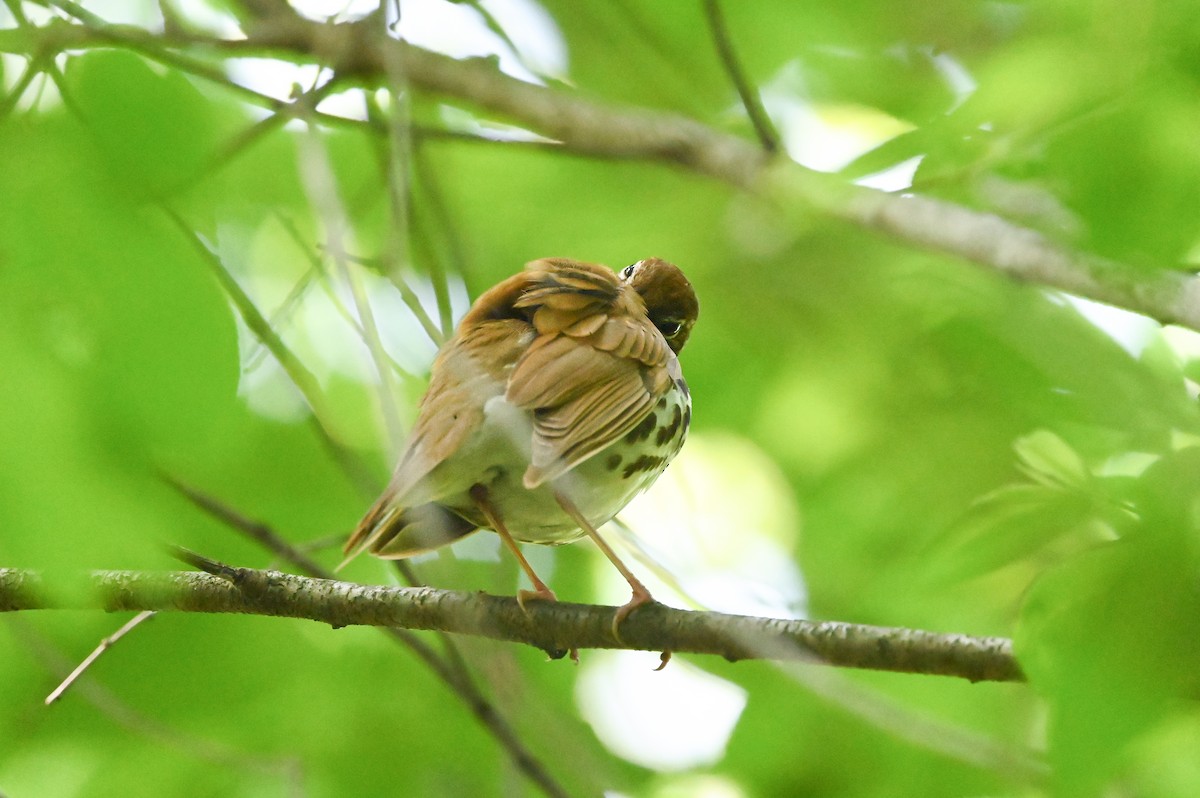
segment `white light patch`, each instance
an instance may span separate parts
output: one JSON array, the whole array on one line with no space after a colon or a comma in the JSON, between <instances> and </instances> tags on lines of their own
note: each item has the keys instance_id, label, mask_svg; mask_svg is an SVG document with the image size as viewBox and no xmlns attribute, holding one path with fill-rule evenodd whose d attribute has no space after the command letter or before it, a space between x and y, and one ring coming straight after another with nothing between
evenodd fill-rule
<instances>
[{"instance_id":1,"label":"white light patch","mask_svg":"<svg viewBox=\"0 0 1200 798\"><path fill-rule=\"evenodd\" d=\"M3 88L6 94L14 89L27 68L29 60L23 57L6 53L0 53L0 76ZM8 27L1 19L0 24Z\"/></svg>"},{"instance_id":2,"label":"white light patch","mask_svg":"<svg viewBox=\"0 0 1200 798\"><path fill-rule=\"evenodd\" d=\"M365 95L361 89L356 88L326 96L318 103L317 110L323 113L341 117L346 119L367 120L367 108Z\"/></svg>"},{"instance_id":3,"label":"white light patch","mask_svg":"<svg viewBox=\"0 0 1200 798\"><path fill-rule=\"evenodd\" d=\"M917 169L924 156L922 155L905 160L883 171L865 177L855 181L859 185L889 192L897 192L911 187Z\"/></svg>"},{"instance_id":4,"label":"white light patch","mask_svg":"<svg viewBox=\"0 0 1200 798\"><path fill-rule=\"evenodd\" d=\"M1158 323L1142 315L1129 311L1069 294L1062 294L1068 304L1075 308L1083 317L1106 334L1131 355L1138 357L1151 338L1159 328Z\"/></svg>"},{"instance_id":5,"label":"white light patch","mask_svg":"<svg viewBox=\"0 0 1200 798\"><path fill-rule=\"evenodd\" d=\"M162 17L157 3L148 3L143 0L90 0L85 4L88 11L100 17L110 24L125 24L145 28L160 30L162 26Z\"/></svg>"},{"instance_id":6,"label":"white light patch","mask_svg":"<svg viewBox=\"0 0 1200 798\"><path fill-rule=\"evenodd\" d=\"M963 64L949 54L944 52L935 54L931 52L927 54L931 62L946 82L955 95L955 102L948 112L957 108L971 96L977 88L977 82Z\"/></svg>"},{"instance_id":7,"label":"white light patch","mask_svg":"<svg viewBox=\"0 0 1200 798\"><path fill-rule=\"evenodd\" d=\"M873 108L853 105L836 105L818 106L791 98L782 105L780 116L783 140L788 153L798 162L814 170L833 172L841 169L860 156L899 134L912 130L912 126Z\"/></svg>"},{"instance_id":8,"label":"white light patch","mask_svg":"<svg viewBox=\"0 0 1200 798\"><path fill-rule=\"evenodd\" d=\"M236 20L232 15L219 10L212 4L203 0L171 0L177 7L182 18L187 20L188 24L221 37L228 38L240 37L242 32Z\"/></svg>"},{"instance_id":9,"label":"white light patch","mask_svg":"<svg viewBox=\"0 0 1200 798\"><path fill-rule=\"evenodd\" d=\"M582 715L592 726L600 740L614 753L641 766L658 770L675 771L711 764L720 760L747 700L747 693L741 688L676 658L661 672L654 672L652 659L641 653L618 651L596 651L584 659L576 689L576 700Z\"/></svg>"},{"instance_id":10,"label":"white light patch","mask_svg":"<svg viewBox=\"0 0 1200 798\"><path fill-rule=\"evenodd\" d=\"M811 169L830 172L839 170L858 157L897 135L912 130L913 126L874 108L860 105L834 104L819 105L800 99L805 93L803 73L799 62L793 61L782 68L762 89L763 102L770 116L777 124L786 150L793 159Z\"/></svg>"},{"instance_id":11,"label":"white light patch","mask_svg":"<svg viewBox=\"0 0 1200 798\"><path fill-rule=\"evenodd\" d=\"M308 415L309 411L306 401L283 369L274 358L265 358L255 369L243 370L238 387L238 394L246 403L249 409L257 415L273 420L286 423L300 421ZM239 322L239 333L243 343L243 351L250 351L246 348L255 340L252 334Z\"/></svg>"},{"instance_id":12,"label":"white light patch","mask_svg":"<svg viewBox=\"0 0 1200 798\"><path fill-rule=\"evenodd\" d=\"M263 58L237 58L226 60L229 77L236 83L263 95L285 102L293 99L297 86L301 92L312 89L322 67L309 64L294 64L279 60ZM265 117L271 113L266 109L254 109L258 113Z\"/></svg>"},{"instance_id":13,"label":"white light patch","mask_svg":"<svg viewBox=\"0 0 1200 798\"><path fill-rule=\"evenodd\" d=\"M1174 326L1167 326L1162 329L1162 335L1168 345L1181 359L1186 361L1200 359L1200 333L1186 328Z\"/></svg>"},{"instance_id":14,"label":"white light patch","mask_svg":"<svg viewBox=\"0 0 1200 798\"><path fill-rule=\"evenodd\" d=\"M745 798L746 792L741 786L728 777L717 774L700 773L702 774L684 774L661 778L651 794L651 798Z\"/></svg>"},{"instance_id":15,"label":"white light patch","mask_svg":"<svg viewBox=\"0 0 1200 798\"><path fill-rule=\"evenodd\" d=\"M343 20L360 18L379 8L377 0L292 0L293 7L302 14L313 19L335 19Z\"/></svg>"},{"instance_id":16,"label":"white light patch","mask_svg":"<svg viewBox=\"0 0 1200 798\"><path fill-rule=\"evenodd\" d=\"M442 0L424 0L420 3L403 3L397 32L405 41L457 58L496 56L501 70L522 80L540 82L502 38L488 28L482 17L469 4L446 2ZM500 24L532 67L554 73L564 72L566 63L565 46L561 35L546 12L528 0L496 0L486 4L486 8Z\"/></svg>"},{"instance_id":17,"label":"white light patch","mask_svg":"<svg viewBox=\"0 0 1200 798\"><path fill-rule=\"evenodd\" d=\"M785 477L771 458L749 440L729 433L702 435L693 432L680 454L650 490L633 501L619 516L636 535L633 541L620 537L615 524L605 527L606 538L634 548L634 569L659 599L674 605L693 603L705 608L726 612L789 618L802 617L806 596L803 580L792 555L800 523L799 513ZM620 597L624 581L608 562L596 558L597 576L604 580L606 596Z\"/></svg>"},{"instance_id":18,"label":"white light patch","mask_svg":"<svg viewBox=\"0 0 1200 798\"><path fill-rule=\"evenodd\" d=\"M550 14L539 4L530 0L484 0L481 4L501 26L518 50L524 62L536 72L562 78L567 74L568 58L565 40Z\"/></svg>"}]
</instances>

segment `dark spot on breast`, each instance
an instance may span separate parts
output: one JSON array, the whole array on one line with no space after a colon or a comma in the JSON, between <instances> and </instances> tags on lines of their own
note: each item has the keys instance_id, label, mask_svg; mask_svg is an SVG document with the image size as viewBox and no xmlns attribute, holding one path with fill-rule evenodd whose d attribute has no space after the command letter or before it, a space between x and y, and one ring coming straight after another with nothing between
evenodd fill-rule
<instances>
[{"instance_id":1,"label":"dark spot on breast","mask_svg":"<svg viewBox=\"0 0 1200 798\"><path fill-rule=\"evenodd\" d=\"M632 462L625 466L623 473L623 478L628 479L635 474L661 469L665 462L665 458L658 456L654 456L642 455Z\"/></svg>"},{"instance_id":2,"label":"dark spot on breast","mask_svg":"<svg viewBox=\"0 0 1200 798\"><path fill-rule=\"evenodd\" d=\"M657 420L654 413L650 413L629 432L624 439L627 444L635 444L649 439L657 424Z\"/></svg>"},{"instance_id":3,"label":"dark spot on breast","mask_svg":"<svg viewBox=\"0 0 1200 798\"><path fill-rule=\"evenodd\" d=\"M667 397L663 395L658 401L656 405L657 409L664 409L667 405Z\"/></svg>"},{"instance_id":4,"label":"dark spot on breast","mask_svg":"<svg viewBox=\"0 0 1200 798\"><path fill-rule=\"evenodd\" d=\"M689 404L684 410L683 419L683 423L685 430L689 428L692 416L692 410Z\"/></svg>"},{"instance_id":5,"label":"dark spot on breast","mask_svg":"<svg viewBox=\"0 0 1200 798\"><path fill-rule=\"evenodd\" d=\"M615 471L620 466L622 459L621 455L613 453L608 456L605 461L605 467L611 471Z\"/></svg>"},{"instance_id":6,"label":"dark spot on breast","mask_svg":"<svg viewBox=\"0 0 1200 798\"><path fill-rule=\"evenodd\" d=\"M690 392L687 384L685 380L681 377L674 380L675 387L686 396L690 396Z\"/></svg>"},{"instance_id":7,"label":"dark spot on breast","mask_svg":"<svg viewBox=\"0 0 1200 798\"><path fill-rule=\"evenodd\" d=\"M671 422L665 426L660 428L656 436L656 444L662 446L675 437L678 432L683 421L682 411L679 405L675 405Z\"/></svg>"}]
</instances>

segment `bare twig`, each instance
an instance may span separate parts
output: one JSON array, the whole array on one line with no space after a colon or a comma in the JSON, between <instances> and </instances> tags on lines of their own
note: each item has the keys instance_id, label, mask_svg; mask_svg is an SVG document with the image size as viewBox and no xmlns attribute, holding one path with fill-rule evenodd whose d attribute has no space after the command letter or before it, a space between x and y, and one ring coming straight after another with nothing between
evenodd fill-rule
<instances>
[{"instance_id":1,"label":"bare twig","mask_svg":"<svg viewBox=\"0 0 1200 798\"><path fill-rule=\"evenodd\" d=\"M305 241L294 221L278 213L277 217L285 231L311 265L308 275L317 275L330 301L339 315L355 332L364 343L368 344L367 334L359 320L349 310L340 298L321 257L314 248L329 252L329 247L318 244L312 245ZM385 350L382 353L392 371L405 380L417 380L417 376L402 366ZM347 253L342 253L343 258L352 263L362 263L364 259Z\"/></svg>"},{"instance_id":2,"label":"bare twig","mask_svg":"<svg viewBox=\"0 0 1200 798\"><path fill-rule=\"evenodd\" d=\"M396 446L401 439L401 429L392 377L373 312L359 274L350 268L346 259L346 235L354 229L340 200L336 178L325 148L325 141L317 132L313 123L309 121L307 135L301 139L301 171L310 202L324 226L328 243L327 248L338 268L342 279L350 290L358 316L361 330L379 378L380 403L390 445Z\"/></svg>"},{"instance_id":3,"label":"bare twig","mask_svg":"<svg viewBox=\"0 0 1200 798\"><path fill-rule=\"evenodd\" d=\"M294 757L273 757L253 754L221 742L185 732L136 710L98 682L85 680L76 684L72 691L118 725L155 743L190 756L226 767L244 768L248 771L281 778L289 796L303 796L303 763ZM31 653L52 673L63 674L70 666L70 660L30 624L14 623L20 619L13 619L14 627Z\"/></svg>"},{"instance_id":4,"label":"bare twig","mask_svg":"<svg viewBox=\"0 0 1200 798\"><path fill-rule=\"evenodd\" d=\"M304 92L290 102L276 101L273 105L273 114L243 129L225 144L211 159L207 167L197 173L197 180L209 177L231 162L257 142L295 118L310 118L314 115L317 105L335 88L335 80L329 79L325 83Z\"/></svg>"},{"instance_id":5,"label":"bare twig","mask_svg":"<svg viewBox=\"0 0 1200 798\"><path fill-rule=\"evenodd\" d=\"M458 275L472 296L471 274L464 248L462 231L456 228L453 217L447 205L434 170L429 166L426 151L422 145L430 138L418 135L414 138L418 145L414 151L414 174L421 186L422 196L421 208L432 216L432 222L440 231L451 269ZM452 311L448 306L443 313L443 325L448 335L452 333L453 318L448 318Z\"/></svg>"},{"instance_id":6,"label":"bare twig","mask_svg":"<svg viewBox=\"0 0 1200 798\"><path fill-rule=\"evenodd\" d=\"M619 640L612 631L613 607L532 601L524 610L514 598L444 590L371 586L230 566L194 556L189 560L209 573L101 571L91 573L92 597L79 597L78 591L46 591L38 574L0 568L0 610L90 608L250 614L309 619L334 626L365 625L441 631L523 643L542 649L599 648L714 654L732 661L761 658L906 673L953 676L975 681L1019 681L1024 678L1007 639L825 621L786 620L678 610L658 604L644 606L623 621Z\"/></svg>"},{"instance_id":7,"label":"bare twig","mask_svg":"<svg viewBox=\"0 0 1200 798\"><path fill-rule=\"evenodd\" d=\"M326 426L327 420L332 417L317 379L283 341L218 257L195 231L173 210L164 206L163 211L187 238L211 270L250 330L270 351L309 405L311 412L310 419L319 437L335 461L366 496L374 496L379 490L378 482L369 469L357 454L340 443Z\"/></svg>"},{"instance_id":8,"label":"bare twig","mask_svg":"<svg viewBox=\"0 0 1200 798\"><path fill-rule=\"evenodd\" d=\"M140 612L127 622L111 635L102 639L99 645L45 698L44 703L49 705L57 701L102 654L114 645L123 637L142 623L155 616L155 611L146 610Z\"/></svg>"},{"instance_id":9,"label":"bare twig","mask_svg":"<svg viewBox=\"0 0 1200 798\"><path fill-rule=\"evenodd\" d=\"M765 109L758 91L750 82L738 58L718 0L703 0L705 14L716 49L723 65L733 83L764 150L769 153L777 153L780 149L780 140L779 135Z\"/></svg>"}]
</instances>

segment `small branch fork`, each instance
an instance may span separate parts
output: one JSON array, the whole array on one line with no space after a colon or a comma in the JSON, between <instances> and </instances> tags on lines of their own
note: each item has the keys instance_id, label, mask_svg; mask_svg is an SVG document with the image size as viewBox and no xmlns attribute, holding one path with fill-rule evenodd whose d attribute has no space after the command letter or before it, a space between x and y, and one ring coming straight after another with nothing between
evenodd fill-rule
<instances>
[{"instance_id":1,"label":"small branch fork","mask_svg":"<svg viewBox=\"0 0 1200 798\"><path fill-rule=\"evenodd\" d=\"M1009 640L845 623L774 619L678 610L657 603L641 607L622 622L620 641L612 634L613 607L532 601L523 611L515 598L434 589L372 586L304 577L276 571L231 567L188 552L185 559L205 572L95 571L89 575L93 595L82 598L73 590L56 590L36 572L0 568L0 611L95 608L111 611L165 611L250 614L309 619L335 626L364 625L442 631L528 644L546 650L613 648L719 655L729 660L768 659L920 674L954 676L974 681L1023 681Z\"/></svg>"}]
</instances>

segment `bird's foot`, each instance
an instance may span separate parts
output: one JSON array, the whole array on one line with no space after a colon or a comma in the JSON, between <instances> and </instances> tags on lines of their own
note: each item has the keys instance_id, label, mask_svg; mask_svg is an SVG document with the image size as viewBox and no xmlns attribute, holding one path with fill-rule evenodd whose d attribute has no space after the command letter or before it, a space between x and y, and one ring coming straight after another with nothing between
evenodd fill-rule
<instances>
[{"instance_id":1,"label":"bird's foot","mask_svg":"<svg viewBox=\"0 0 1200 798\"><path fill-rule=\"evenodd\" d=\"M556 594L550 589L543 584L538 589L530 590L518 590L517 597L518 604L524 613L528 616L529 612L524 603L530 600L557 602Z\"/></svg>"},{"instance_id":2,"label":"bird's foot","mask_svg":"<svg viewBox=\"0 0 1200 798\"><path fill-rule=\"evenodd\" d=\"M639 585L635 587L631 600L616 610L612 624L613 637L619 642L624 643L619 631L620 624L635 610L643 605L657 603L651 594L643 587Z\"/></svg>"}]
</instances>

